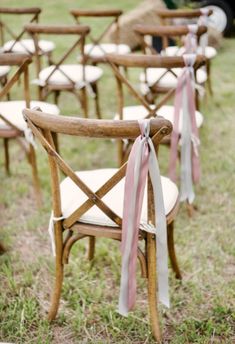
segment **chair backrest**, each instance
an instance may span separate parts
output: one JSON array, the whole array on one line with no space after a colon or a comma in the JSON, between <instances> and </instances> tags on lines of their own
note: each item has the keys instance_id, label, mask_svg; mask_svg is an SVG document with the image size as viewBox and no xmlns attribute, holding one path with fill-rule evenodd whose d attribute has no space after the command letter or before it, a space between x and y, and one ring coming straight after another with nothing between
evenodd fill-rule
<instances>
[{"instance_id":1,"label":"chair backrest","mask_svg":"<svg viewBox=\"0 0 235 344\"><path fill-rule=\"evenodd\" d=\"M51 59L50 63L54 65L54 69L52 69L51 73L47 77L42 86L47 86L49 80L52 75L58 70L64 75L71 85L75 87L75 83L65 72L60 69L61 64L63 64L71 55L74 51L80 47L79 52L84 57L84 50L85 38L87 34L88 34L90 30L88 26L84 25L47 25L33 24L29 24L25 26L25 30L31 35L34 41L35 47L35 55L37 75L39 75L42 68L40 56L41 52L39 45L39 35L55 35L61 36L65 35L66 36L70 35L76 38L73 43L68 43L68 50L64 51L62 56L60 57L58 62L56 62ZM83 69L83 74L85 73L85 69ZM85 81L85 76L83 78Z\"/></svg>"},{"instance_id":2,"label":"chair backrest","mask_svg":"<svg viewBox=\"0 0 235 344\"><path fill-rule=\"evenodd\" d=\"M29 65L32 61L28 54L17 54L7 53L5 54L0 54L0 65L16 66L18 67L11 77L0 91L0 100L4 99L15 84L19 81L21 76L23 76L23 98L25 101L25 106L30 107L30 101L29 78ZM0 112L0 118L13 129L14 133L20 130L12 124L9 120L2 116ZM1 130L1 137L5 136L4 130ZM5 132L9 135L9 129Z\"/></svg>"},{"instance_id":3,"label":"chair backrest","mask_svg":"<svg viewBox=\"0 0 235 344\"><path fill-rule=\"evenodd\" d=\"M21 25L22 28L17 34L12 27L16 28L15 22L12 17L15 16L19 16L23 17L24 16L28 17L28 19L25 23L29 23L38 22L40 13L41 13L41 9L37 7L21 7L17 8L7 7L0 7L0 29L1 45L3 46L6 41L10 39L14 41L12 43L8 48L3 51L9 54L18 42L27 53L31 54L27 47L20 41L26 32L25 28ZM10 15L10 20L8 19Z\"/></svg>"},{"instance_id":4,"label":"chair backrest","mask_svg":"<svg viewBox=\"0 0 235 344\"><path fill-rule=\"evenodd\" d=\"M129 93L133 95L138 102L145 107L148 113L147 118L153 117L157 116L157 111L169 100L173 97L176 88L169 89L163 96L157 104L151 105L147 102L145 98L140 92L135 89L130 80L127 79L123 71L123 67L128 68L139 68L143 69L145 74L147 68L165 68L167 73L168 71L172 71L173 68L181 68L185 67L185 63L183 57L171 57L151 55L136 55L128 54L130 55L107 54L106 57L111 66L115 76L117 82L118 108L118 112L121 120L123 117L124 98L123 85L125 84L129 91ZM195 76L196 78L196 70L201 66L205 64L205 56L197 56L194 66ZM157 92L161 92L161 88L157 86L158 80L154 85L148 86L153 93Z\"/></svg>"},{"instance_id":5,"label":"chair backrest","mask_svg":"<svg viewBox=\"0 0 235 344\"><path fill-rule=\"evenodd\" d=\"M202 13L201 9L191 9L193 10L185 9L176 9L172 10L168 9L158 9L160 10L155 10L155 12L160 18L162 26L163 25L167 25L169 24L169 20L176 19L197 19L201 17ZM212 15L213 11L213 10L210 9L208 12L208 16Z\"/></svg>"},{"instance_id":6,"label":"chair backrest","mask_svg":"<svg viewBox=\"0 0 235 344\"><path fill-rule=\"evenodd\" d=\"M139 125L137 121L92 120L88 119L83 119L66 116L56 116L44 113L40 111L25 109L23 113L31 130L47 152L50 166L53 206L54 217L61 217L61 207L60 180L59 169L66 176L70 177L73 182L86 194L87 200L67 218L63 222L67 229L72 225L93 206L95 205L115 223L121 227L122 219L116 214L113 211L102 199L125 175L126 169L126 163L118 169L116 173L108 180L94 193L85 182L83 182L75 172L56 151L53 143L52 132L82 137L124 139L134 139L140 135ZM151 127L150 134L156 149L163 137L171 132L172 127L169 121L160 118L151 120Z\"/></svg>"},{"instance_id":7,"label":"chair backrest","mask_svg":"<svg viewBox=\"0 0 235 344\"><path fill-rule=\"evenodd\" d=\"M175 38L173 39L178 39L177 44L182 45L184 37L191 33L190 26L184 25L177 26L173 25L164 26L156 25L143 25L137 24L139 25L134 26L134 30L141 38L141 46L144 53L149 53L156 54L158 53L153 47L151 43L145 38L150 36L153 37L159 37L162 42L162 46L163 50L167 48L170 44L170 39ZM207 32L207 26L199 26L196 32L197 42L199 42L200 37Z\"/></svg>"},{"instance_id":8,"label":"chair backrest","mask_svg":"<svg viewBox=\"0 0 235 344\"><path fill-rule=\"evenodd\" d=\"M73 9L69 11L73 17L74 17L77 23L80 23L82 17L89 18L95 18L99 19L110 18L110 21L104 29L100 34L99 36L94 36L94 31L91 30L89 37L92 43L97 46L98 45L102 51L101 43L103 38L110 28L110 27L114 25L116 26L116 31L115 29L116 34L114 43L119 44L120 39L119 30L119 17L122 15L123 11L118 9L94 10L77 9ZM92 46L91 49L87 56L92 52ZM102 57L99 59L103 61ZM91 25L92 26L93 25L89 23L89 25ZM99 60L97 57L97 61Z\"/></svg>"}]
</instances>

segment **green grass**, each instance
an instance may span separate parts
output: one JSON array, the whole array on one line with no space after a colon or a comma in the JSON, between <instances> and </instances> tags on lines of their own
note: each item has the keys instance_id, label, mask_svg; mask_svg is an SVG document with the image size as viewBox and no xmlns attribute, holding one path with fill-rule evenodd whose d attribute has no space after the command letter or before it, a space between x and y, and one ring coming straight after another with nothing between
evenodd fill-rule
<instances>
[{"instance_id":1,"label":"green grass","mask_svg":"<svg viewBox=\"0 0 235 344\"><path fill-rule=\"evenodd\" d=\"M45 321L49 303L54 270L47 230L50 207L49 173L45 154L38 146L37 153L38 163L43 192L44 202L42 209L38 212L33 197L30 169L18 146L12 142L11 146L12 176L6 177L4 173L2 153L0 159L0 175L1 181L0 204L0 238L10 250L0 258L0 341L16 343L101 343L153 343L148 322L146 284L138 272L138 292L136 309L126 318L121 317L116 313L120 278L120 253L118 244L107 240L98 240L95 260L91 267L86 258L87 241L77 243L73 249L69 264L65 270L65 277L60 309L56 320L52 325ZM234 156L235 140L235 114L234 91L235 70L234 63L235 39L225 39L217 57L213 62L213 76L214 98L208 97L202 108L205 120L201 133L201 153L202 175L201 184L196 188L198 210L193 218L189 220L184 206L181 207L176 223L175 237L179 262L183 273L182 285L176 281L171 272L170 279L171 307L168 311L160 306L164 342L173 344L200 343L222 343L231 344L235 342L235 246L234 242L235 220L234 216L235 202L235 160ZM99 142L92 140L86 142L66 136L60 142L63 154L71 166L84 169L117 165L116 146L111 141ZM43 7L42 22L60 22L73 23L66 8L79 7L76 1L44 1L34 1L33 6ZM108 67L100 84L102 110L105 118L112 118L116 108L115 84ZM72 96L62 95L60 103L63 114L81 114L81 110ZM82 8L104 6L106 1L79 1ZM168 150L160 149L160 157L163 173L166 169L168 158ZM125 10L135 6L136 1L121 0L117 5ZM32 5L31 0L19 2L14 0L11 5ZM58 47L62 50L66 42L61 40ZM9 1L2 0L1 6L9 6ZM91 114L94 116L91 99ZM12 96L19 95L18 89ZM114 2L108 6L116 7Z\"/></svg>"}]
</instances>

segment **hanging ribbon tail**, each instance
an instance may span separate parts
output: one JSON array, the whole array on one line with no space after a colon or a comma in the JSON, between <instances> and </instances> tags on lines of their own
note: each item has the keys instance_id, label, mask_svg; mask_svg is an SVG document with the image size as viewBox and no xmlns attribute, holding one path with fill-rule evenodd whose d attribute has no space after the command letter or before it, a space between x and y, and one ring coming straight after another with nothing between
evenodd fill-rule
<instances>
[{"instance_id":1,"label":"hanging ribbon tail","mask_svg":"<svg viewBox=\"0 0 235 344\"><path fill-rule=\"evenodd\" d=\"M133 309L136 298L136 272L137 258L138 238L143 200L147 177L149 169L152 176L154 176L152 183L155 187L153 187L155 191L154 199L159 201L155 204L155 210L158 214L156 218L160 226L164 221L158 213L158 207L163 198L159 200L160 189L159 188L160 178L157 174L159 170L154 148L149 137L150 124L150 120L139 121L142 135L137 138L132 148L128 161L125 184L124 206L123 215L122 238L121 251L122 249L122 259L121 280L118 311L122 315L127 315L129 310ZM159 281L161 300L167 305L169 305L169 298L165 296L166 290L168 296L168 274L165 275L165 271L167 271L167 264L161 271ZM161 227L159 232L160 238L158 253L159 255L159 269L162 259L165 239L161 233L165 231ZM164 249L167 256L167 242ZM154 150L155 164L152 157ZM165 211L161 211L165 218ZM158 182L154 180L159 179L158 184L154 184ZM164 285L165 291L162 290ZM162 276L164 275L164 282ZM166 237L166 228L165 235Z\"/></svg>"},{"instance_id":2,"label":"hanging ribbon tail","mask_svg":"<svg viewBox=\"0 0 235 344\"><path fill-rule=\"evenodd\" d=\"M185 62L185 66L180 77L179 77L175 95L174 107L175 107L173 127L173 132L171 138L171 149L170 153L169 176L174 182L176 178L176 167L178 155L179 131L179 118L182 116L181 140L180 138L181 146L181 154L180 161L181 159L180 178L180 200L183 201L188 200L191 204L195 197L193 186L193 182L198 182L200 177L200 169L198 147L200 142L199 139L198 129L196 123L195 94L195 85L193 65L194 65L196 58L196 54L185 54L183 57Z\"/></svg>"}]
</instances>

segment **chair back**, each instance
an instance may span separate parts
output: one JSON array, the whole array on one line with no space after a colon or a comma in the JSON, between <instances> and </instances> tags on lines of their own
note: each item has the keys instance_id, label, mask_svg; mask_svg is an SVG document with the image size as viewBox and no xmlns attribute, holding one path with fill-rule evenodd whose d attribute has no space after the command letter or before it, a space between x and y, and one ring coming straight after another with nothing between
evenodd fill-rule
<instances>
[{"instance_id":1,"label":"chair back","mask_svg":"<svg viewBox=\"0 0 235 344\"><path fill-rule=\"evenodd\" d=\"M169 21L170 21L173 19L190 19L190 20L194 19L198 19L201 17L202 13L201 9L191 9L193 10L185 9L176 9L172 10L168 9L158 9L160 10L155 10L155 12L160 18L162 26L163 25L169 25ZM208 16L212 15L213 11L211 8L208 12Z\"/></svg>"},{"instance_id":2,"label":"chair back","mask_svg":"<svg viewBox=\"0 0 235 344\"><path fill-rule=\"evenodd\" d=\"M43 35L65 36L69 36L75 37L74 42L66 44L68 48L61 54L57 62L50 58L50 64L54 66L54 67L44 81L43 85L39 85L45 88L50 88L49 84L49 80L58 69L66 78L71 88L76 88L75 82L59 67L69 58L70 58L73 52L78 49L79 53L84 57L84 50L85 38L90 30L88 26L84 25L47 25L33 24L29 24L25 26L25 30L32 36L35 46L35 54L37 77L42 69L40 55L41 57L41 51L39 45L39 37ZM83 63L83 67L82 71L83 75L83 79L85 82L85 66ZM40 100L44 98L40 96Z\"/></svg>"},{"instance_id":3,"label":"chair back","mask_svg":"<svg viewBox=\"0 0 235 344\"><path fill-rule=\"evenodd\" d=\"M91 18L102 19L106 18L110 19L110 22L108 23L100 34L96 36L93 35L94 31L91 30L89 37L94 46L99 46L100 50L104 52L101 45L103 38L112 26L116 26L116 31L115 29L116 34L114 38L114 43L119 45L120 41L119 26L119 17L122 15L123 11L118 9L95 10L77 9L73 9L71 10L70 11L71 15L75 18L76 22L79 23L81 22L81 18ZM103 57L92 57L92 61L95 62L103 62L105 61ZM90 50L87 54L86 52L86 57L87 59L91 59L90 54L94 48L92 46ZM92 23L88 24L92 26Z\"/></svg>"},{"instance_id":4,"label":"chair back","mask_svg":"<svg viewBox=\"0 0 235 344\"><path fill-rule=\"evenodd\" d=\"M134 139L140 135L140 129L137 121L94 120L77 118L66 116L57 116L44 113L38 110L34 110L24 109L23 113L30 128L48 154L51 178L53 212L55 217L59 217L62 215L61 208L60 179L59 169L68 177L86 194L87 199L84 203L63 221L64 228L69 228L79 220L81 216L85 214L91 207L95 205L106 215L113 221L114 225L121 227L122 220L102 199L114 186L120 182L125 175L126 169L126 163L120 167L114 175L108 180L94 193L89 187L70 166L55 149L52 137L52 133L58 133L68 135L77 136L83 138L87 137L91 138ZM163 137L171 132L172 127L169 121L159 118L151 120L151 127L150 134L156 150L159 143ZM115 236L115 231L108 229L109 237Z\"/></svg>"},{"instance_id":5,"label":"chair back","mask_svg":"<svg viewBox=\"0 0 235 344\"><path fill-rule=\"evenodd\" d=\"M13 48L14 48L16 44L20 44L24 50L29 54L31 53L21 40L24 35L26 31L21 24L21 28L17 34L14 30L16 26L13 18L20 17L27 17L27 21L24 23L34 23L39 21L39 16L41 12L41 9L37 7L21 7L17 8L7 7L0 7L0 33L1 45L3 46L6 41L10 38L13 42L5 49L4 47L4 52L8 53L13 52Z\"/></svg>"},{"instance_id":6,"label":"chair back","mask_svg":"<svg viewBox=\"0 0 235 344\"><path fill-rule=\"evenodd\" d=\"M147 118L153 117L157 116L157 111L173 97L176 88L169 89L167 93L164 94L157 104L150 104L140 92L136 90L133 84L126 76L123 70L123 67L128 68L141 68L144 72L146 77L146 70L149 68L163 68L167 70L163 75L170 71L170 72L175 73L171 70L174 68L181 68L185 67L185 63L183 57L171 57L151 55L135 55L131 54L127 55L107 54L106 57L114 73L117 84L118 113L121 119L123 118L124 94L123 85L126 86L130 94L134 96L138 103L139 103L145 107L148 113ZM205 56L197 56L196 61L194 65L195 76L196 78L196 72L198 68L205 64ZM153 85L149 87L151 92L160 95L161 89L158 85L158 81Z\"/></svg>"},{"instance_id":7,"label":"chair back","mask_svg":"<svg viewBox=\"0 0 235 344\"><path fill-rule=\"evenodd\" d=\"M170 40L173 39L177 41L177 45L181 46L186 36L191 33L191 27L186 25L181 25L177 26L173 25L143 25L137 24L139 25L134 26L134 31L140 36L141 40L141 45L143 53L152 54L158 54L158 52L153 48L152 44L152 40L145 39L150 36L151 38L155 37L159 37L161 39L163 52L170 44ZM201 36L207 32L207 26L199 26L196 30L196 38L198 43Z\"/></svg>"}]
</instances>

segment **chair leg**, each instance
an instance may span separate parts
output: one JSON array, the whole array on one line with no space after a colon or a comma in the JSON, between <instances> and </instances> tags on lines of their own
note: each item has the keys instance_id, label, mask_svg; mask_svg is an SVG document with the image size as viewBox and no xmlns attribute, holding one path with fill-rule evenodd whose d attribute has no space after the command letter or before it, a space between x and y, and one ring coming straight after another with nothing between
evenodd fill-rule
<instances>
[{"instance_id":1,"label":"chair leg","mask_svg":"<svg viewBox=\"0 0 235 344\"><path fill-rule=\"evenodd\" d=\"M29 161L31 165L32 168L33 182L36 195L36 200L39 207L42 205L42 197L41 192L40 183L38 175L36 160L36 156L35 151L32 145L30 145L29 152Z\"/></svg>"},{"instance_id":2,"label":"chair leg","mask_svg":"<svg viewBox=\"0 0 235 344\"><path fill-rule=\"evenodd\" d=\"M86 87L83 87L81 90L81 105L84 112L84 117L87 118L88 118L88 107L87 94Z\"/></svg>"},{"instance_id":3,"label":"chair leg","mask_svg":"<svg viewBox=\"0 0 235 344\"><path fill-rule=\"evenodd\" d=\"M6 252L6 250L3 244L0 242L0 255Z\"/></svg>"},{"instance_id":4,"label":"chair leg","mask_svg":"<svg viewBox=\"0 0 235 344\"><path fill-rule=\"evenodd\" d=\"M8 175L10 174L10 166L9 151L9 140L8 138L4 138L3 140L4 146L5 164L5 170Z\"/></svg>"},{"instance_id":5,"label":"chair leg","mask_svg":"<svg viewBox=\"0 0 235 344\"><path fill-rule=\"evenodd\" d=\"M207 83L210 96L213 96L213 92L211 80L211 63L209 59L206 64L207 78Z\"/></svg>"},{"instance_id":6,"label":"chair leg","mask_svg":"<svg viewBox=\"0 0 235 344\"><path fill-rule=\"evenodd\" d=\"M174 222L172 221L167 227L167 233L168 251L169 255L173 271L174 271L175 275L176 278L181 280L182 278L182 277L178 264L175 251L174 238Z\"/></svg>"},{"instance_id":7,"label":"chair leg","mask_svg":"<svg viewBox=\"0 0 235 344\"><path fill-rule=\"evenodd\" d=\"M58 311L61 293L63 280L63 276L64 266L62 262L62 258L61 257L57 255L56 258L56 274L55 279L53 292L52 293L51 304L48 315L48 320L50 321L54 320L56 316Z\"/></svg>"},{"instance_id":8,"label":"chair leg","mask_svg":"<svg viewBox=\"0 0 235 344\"><path fill-rule=\"evenodd\" d=\"M52 135L55 148L57 153L59 153L59 146L58 133L53 132Z\"/></svg>"},{"instance_id":9,"label":"chair leg","mask_svg":"<svg viewBox=\"0 0 235 344\"><path fill-rule=\"evenodd\" d=\"M61 92L57 90L57 91L54 92L54 102L57 106L58 105L60 93Z\"/></svg>"},{"instance_id":10,"label":"chair leg","mask_svg":"<svg viewBox=\"0 0 235 344\"><path fill-rule=\"evenodd\" d=\"M92 89L95 95L94 99L95 103L95 107L96 115L98 119L101 119L101 113L99 101L99 93L97 83L92 83L94 84L91 84Z\"/></svg>"},{"instance_id":11,"label":"chair leg","mask_svg":"<svg viewBox=\"0 0 235 344\"><path fill-rule=\"evenodd\" d=\"M147 257L148 279L148 297L150 316L150 320L152 332L153 336L157 342L161 342L161 334L157 305L157 287L156 264L156 240L155 236L149 233L147 235Z\"/></svg>"},{"instance_id":12,"label":"chair leg","mask_svg":"<svg viewBox=\"0 0 235 344\"><path fill-rule=\"evenodd\" d=\"M88 252L88 260L90 261L94 259L95 249L96 238L93 236L89 236L88 241L89 239Z\"/></svg>"}]
</instances>

